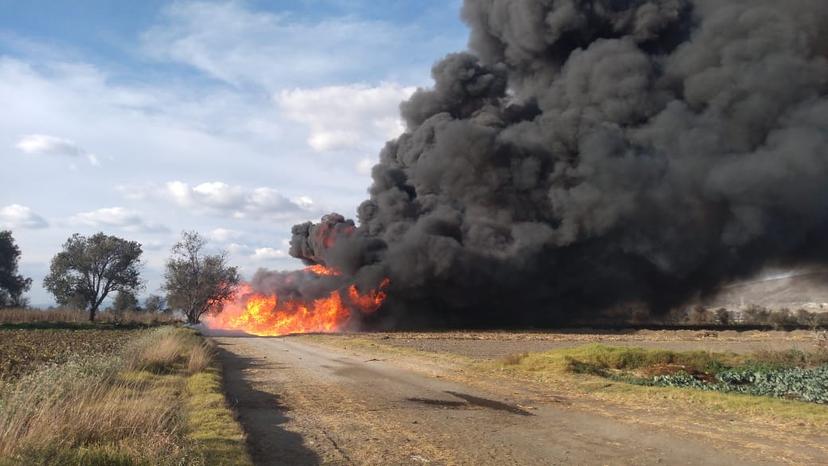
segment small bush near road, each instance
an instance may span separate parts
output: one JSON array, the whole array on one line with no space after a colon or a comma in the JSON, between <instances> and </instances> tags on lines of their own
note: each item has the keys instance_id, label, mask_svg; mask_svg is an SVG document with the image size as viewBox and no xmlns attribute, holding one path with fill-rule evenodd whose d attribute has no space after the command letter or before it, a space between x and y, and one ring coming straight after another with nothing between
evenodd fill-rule
<instances>
[{"instance_id":1,"label":"small bush near road","mask_svg":"<svg viewBox=\"0 0 828 466\"><path fill-rule=\"evenodd\" d=\"M165 327L147 335L128 346L124 359L125 365L129 370L138 371L146 371L154 373L164 373L173 372L179 366L188 359L192 350L200 344L201 338L191 332L186 332L173 327Z\"/></svg>"}]
</instances>

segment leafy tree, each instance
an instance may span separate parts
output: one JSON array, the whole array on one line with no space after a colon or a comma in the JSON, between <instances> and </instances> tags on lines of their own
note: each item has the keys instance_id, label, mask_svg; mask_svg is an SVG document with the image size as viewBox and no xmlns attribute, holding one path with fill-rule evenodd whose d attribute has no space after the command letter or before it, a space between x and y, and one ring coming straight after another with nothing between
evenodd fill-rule
<instances>
[{"instance_id":1,"label":"leafy tree","mask_svg":"<svg viewBox=\"0 0 828 466\"><path fill-rule=\"evenodd\" d=\"M68 305L78 300L89 309L89 319L93 321L102 302L112 292L134 292L141 288L140 272L142 248L139 243L100 233L87 237L76 233L64 243L63 250L52 259L49 275L44 280L44 287L53 294L60 305Z\"/></svg>"},{"instance_id":2,"label":"leafy tree","mask_svg":"<svg viewBox=\"0 0 828 466\"><path fill-rule=\"evenodd\" d=\"M202 253L207 241L196 232L182 232L182 238L172 249L172 255L166 265L164 289L167 293L167 301L171 307L182 310L191 324L199 323L202 316L209 312L220 312L223 303L231 299L240 280L236 267L227 266L227 253L223 251L212 256Z\"/></svg>"},{"instance_id":3,"label":"leafy tree","mask_svg":"<svg viewBox=\"0 0 828 466\"><path fill-rule=\"evenodd\" d=\"M766 308L762 306L756 305L752 305L743 311L745 323L754 324L765 324L769 322L770 315L770 311Z\"/></svg>"},{"instance_id":4,"label":"leafy tree","mask_svg":"<svg viewBox=\"0 0 828 466\"><path fill-rule=\"evenodd\" d=\"M715 323L719 325L727 326L731 323L732 317L729 311L725 308L721 308L716 310L714 315L715 317Z\"/></svg>"},{"instance_id":5,"label":"leafy tree","mask_svg":"<svg viewBox=\"0 0 828 466\"><path fill-rule=\"evenodd\" d=\"M165 308L166 304L165 299L161 296L155 294L151 294L144 300L144 309L148 312L154 313L157 312L163 312Z\"/></svg>"},{"instance_id":6,"label":"leafy tree","mask_svg":"<svg viewBox=\"0 0 828 466\"><path fill-rule=\"evenodd\" d=\"M672 324L683 324L687 323L688 319L688 311L683 308L675 308L670 310L668 314L664 318L665 322Z\"/></svg>"},{"instance_id":7,"label":"leafy tree","mask_svg":"<svg viewBox=\"0 0 828 466\"><path fill-rule=\"evenodd\" d=\"M134 311L139 310L138 300L133 292L127 291L119 291L116 296L113 302L112 309L114 311L120 312L127 311Z\"/></svg>"},{"instance_id":8,"label":"leafy tree","mask_svg":"<svg viewBox=\"0 0 828 466\"><path fill-rule=\"evenodd\" d=\"M800 308L795 313L795 319L798 324L808 326L813 328L818 325L818 319L816 314Z\"/></svg>"},{"instance_id":9,"label":"leafy tree","mask_svg":"<svg viewBox=\"0 0 828 466\"><path fill-rule=\"evenodd\" d=\"M21 253L19 248L15 242L11 231L5 230L0 232L0 308L5 307L19 307L25 306L26 301L22 295L31 287L31 279L18 274L18 263Z\"/></svg>"},{"instance_id":10,"label":"leafy tree","mask_svg":"<svg viewBox=\"0 0 828 466\"><path fill-rule=\"evenodd\" d=\"M795 316L791 312L788 308L784 308L774 312L770 313L768 320L771 325L776 329L782 328L787 325L791 325L796 324Z\"/></svg>"}]
</instances>

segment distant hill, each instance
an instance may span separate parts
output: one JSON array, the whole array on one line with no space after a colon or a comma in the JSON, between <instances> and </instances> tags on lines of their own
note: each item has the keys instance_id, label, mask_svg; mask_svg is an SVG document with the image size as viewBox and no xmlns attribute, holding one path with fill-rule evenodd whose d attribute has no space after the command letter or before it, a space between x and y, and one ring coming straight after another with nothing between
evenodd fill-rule
<instances>
[{"instance_id":1,"label":"distant hill","mask_svg":"<svg viewBox=\"0 0 828 466\"><path fill-rule=\"evenodd\" d=\"M758 305L773 309L787 308L794 310L801 308L814 312L819 311L828 312L828 270L809 270L803 271L767 273L762 276L752 280L734 283L725 287L714 297L703 301L706 306L715 306L733 309L750 305Z\"/></svg>"}]
</instances>

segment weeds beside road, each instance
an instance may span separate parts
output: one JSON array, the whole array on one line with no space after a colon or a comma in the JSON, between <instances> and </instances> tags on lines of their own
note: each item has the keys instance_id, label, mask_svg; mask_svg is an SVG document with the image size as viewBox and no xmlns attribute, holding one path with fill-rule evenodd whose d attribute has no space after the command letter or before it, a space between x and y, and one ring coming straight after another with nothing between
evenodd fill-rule
<instances>
[{"instance_id":1,"label":"weeds beside road","mask_svg":"<svg viewBox=\"0 0 828 466\"><path fill-rule=\"evenodd\" d=\"M32 354L35 362L15 365L4 373L6 380L0 388L0 464L102 465L107 464L250 464L244 445L244 435L227 407L221 390L220 373L214 362L211 347L191 329L169 326L146 330L121 331L113 330L4 330L6 336L16 333L17 346L7 345L7 340L0 341L0 348L10 354ZM20 347L27 342L31 345L28 352Z\"/></svg>"}]
</instances>

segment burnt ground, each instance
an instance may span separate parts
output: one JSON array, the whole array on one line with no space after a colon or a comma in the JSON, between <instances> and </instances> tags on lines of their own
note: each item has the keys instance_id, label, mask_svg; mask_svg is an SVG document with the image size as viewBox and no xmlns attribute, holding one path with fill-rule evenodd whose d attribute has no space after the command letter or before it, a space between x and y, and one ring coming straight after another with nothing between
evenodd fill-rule
<instances>
[{"instance_id":1,"label":"burnt ground","mask_svg":"<svg viewBox=\"0 0 828 466\"><path fill-rule=\"evenodd\" d=\"M823 464L828 461L828 432L778 425L771 421L746 420L679 407L665 410L617 405L582 392L473 371L455 353L479 359L594 341L685 349L707 348L712 341L727 350L744 351L760 348L809 344L810 334L767 334L701 335L680 333L551 334L494 332L437 334L371 334L271 338L239 337L215 337L226 372L228 394L248 435L251 452L257 464L747 464ZM399 350L400 346L435 352L433 357L421 351Z\"/></svg>"}]
</instances>

